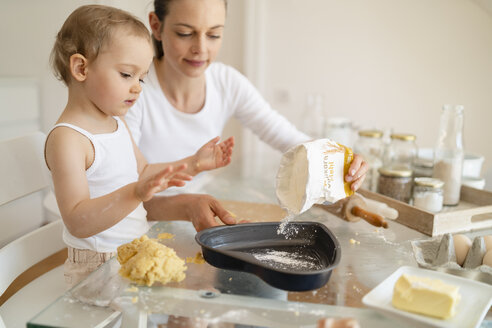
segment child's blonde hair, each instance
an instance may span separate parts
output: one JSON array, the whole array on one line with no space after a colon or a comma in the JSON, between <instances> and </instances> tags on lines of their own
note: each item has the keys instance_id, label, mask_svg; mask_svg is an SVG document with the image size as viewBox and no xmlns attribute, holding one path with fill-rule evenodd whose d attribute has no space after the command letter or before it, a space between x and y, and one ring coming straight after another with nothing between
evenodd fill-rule
<instances>
[{"instance_id":1,"label":"child's blonde hair","mask_svg":"<svg viewBox=\"0 0 492 328\"><path fill-rule=\"evenodd\" d=\"M110 42L112 34L116 28L121 27L127 28L129 33L137 36L141 36L151 41L150 34L146 27L139 19L127 12L116 8L100 5L88 5L80 7L71 13L56 36L56 40L50 55L50 61L56 77L61 80L68 86L71 78L70 69L70 57L74 54L78 53L90 60L95 59L102 48Z\"/></svg>"}]
</instances>

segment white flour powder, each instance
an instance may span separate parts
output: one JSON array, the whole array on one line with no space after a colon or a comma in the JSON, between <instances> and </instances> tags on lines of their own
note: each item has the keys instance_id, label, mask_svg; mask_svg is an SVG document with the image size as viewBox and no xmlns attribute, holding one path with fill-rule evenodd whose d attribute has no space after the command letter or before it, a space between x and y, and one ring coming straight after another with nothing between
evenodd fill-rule
<instances>
[{"instance_id":1,"label":"white flour powder","mask_svg":"<svg viewBox=\"0 0 492 328\"><path fill-rule=\"evenodd\" d=\"M256 259L274 268L287 269L298 271L314 270L321 269L321 266L318 259L313 256L299 252L295 252L281 251L270 249L266 249L261 251L259 251L252 254Z\"/></svg>"},{"instance_id":2,"label":"white flour powder","mask_svg":"<svg viewBox=\"0 0 492 328\"><path fill-rule=\"evenodd\" d=\"M434 177L444 181L443 192L443 205L458 205L460 198L461 183L462 165L462 161L461 157L456 159L442 160L436 163L434 167L433 176Z\"/></svg>"},{"instance_id":3,"label":"white flour powder","mask_svg":"<svg viewBox=\"0 0 492 328\"><path fill-rule=\"evenodd\" d=\"M284 235L286 239L288 239L293 236L297 234L297 229L292 225L288 225L288 224L295 216L295 214L291 213L290 213L284 218L283 218L277 230L277 234L280 235L280 234Z\"/></svg>"}]
</instances>

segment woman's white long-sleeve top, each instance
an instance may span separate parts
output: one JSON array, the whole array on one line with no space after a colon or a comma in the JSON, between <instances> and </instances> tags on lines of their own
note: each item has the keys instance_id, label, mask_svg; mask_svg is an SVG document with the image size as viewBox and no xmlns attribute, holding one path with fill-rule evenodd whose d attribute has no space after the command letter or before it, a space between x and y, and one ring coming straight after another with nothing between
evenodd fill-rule
<instances>
[{"instance_id":1,"label":"woman's white long-sleeve top","mask_svg":"<svg viewBox=\"0 0 492 328\"><path fill-rule=\"evenodd\" d=\"M156 73L154 64L150 69L139 98L136 103L128 112L126 119L135 141L149 163L166 162L172 162L194 154L202 146L211 139L222 134L224 126L231 117L238 119L244 127L248 128L262 140L274 148L283 152L295 145L310 140L308 136L296 129L296 127L271 107L246 77L233 68L221 63L212 63L205 72L206 80L206 96L204 106L199 112L191 114L182 112L172 106L161 89Z\"/></svg>"}]
</instances>

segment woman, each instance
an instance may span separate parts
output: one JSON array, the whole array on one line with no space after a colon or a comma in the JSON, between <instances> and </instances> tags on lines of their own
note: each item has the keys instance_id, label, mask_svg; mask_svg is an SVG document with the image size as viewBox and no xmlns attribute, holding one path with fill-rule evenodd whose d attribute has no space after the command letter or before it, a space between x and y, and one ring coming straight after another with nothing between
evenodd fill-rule
<instances>
[{"instance_id":1,"label":"woman","mask_svg":"<svg viewBox=\"0 0 492 328\"><path fill-rule=\"evenodd\" d=\"M136 143L150 163L159 162L171 162L195 153L205 142L221 134L223 129L229 118L235 117L246 127L250 129L266 143L283 152L295 145L312 139L299 131L281 115L272 109L251 83L235 69L220 63L213 63L221 47L226 15L226 0L154 0L154 12L149 13L149 21L153 36L155 56L139 99L126 116L127 121ZM346 182L352 182L352 189L357 190L360 186L367 170L367 165L360 156L356 155L346 178ZM199 175L189 184L188 189L199 183ZM154 205L155 199L146 204L146 208Z\"/></svg>"}]
</instances>

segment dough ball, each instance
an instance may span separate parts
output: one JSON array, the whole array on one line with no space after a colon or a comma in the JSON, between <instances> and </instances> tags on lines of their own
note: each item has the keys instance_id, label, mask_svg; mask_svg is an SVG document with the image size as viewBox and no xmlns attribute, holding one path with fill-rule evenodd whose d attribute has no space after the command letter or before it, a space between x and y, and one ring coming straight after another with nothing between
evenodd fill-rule
<instances>
[{"instance_id":1,"label":"dough ball","mask_svg":"<svg viewBox=\"0 0 492 328\"><path fill-rule=\"evenodd\" d=\"M455 251L457 263L461 266L462 266L464 262L472 243L470 239L465 235L459 234L455 234L457 235L453 235L453 240Z\"/></svg>"},{"instance_id":2,"label":"dough ball","mask_svg":"<svg viewBox=\"0 0 492 328\"><path fill-rule=\"evenodd\" d=\"M159 282L163 284L182 281L185 277L184 272L187 268L184 261L177 256L174 250L160 243L154 239L149 239L145 234L141 238L133 240L131 243L125 244L118 247L118 256L117 258L121 265L119 272L121 276L128 278L138 284L150 286L155 282Z\"/></svg>"},{"instance_id":3,"label":"dough ball","mask_svg":"<svg viewBox=\"0 0 492 328\"><path fill-rule=\"evenodd\" d=\"M487 235L489 236L483 236L484 241L486 246L487 251L491 250L492 248L492 235Z\"/></svg>"},{"instance_id":4,"label":"dough ball","mask_svg":"<svg viewBox=\"0 0 492 328\"><path fill-rule=\"evenodd\" d=\"M491 249L487 251L484 256L482 262L483 265L487 265L491 267L492 267L492 249Z\"/></svg>"}]
</instances>

